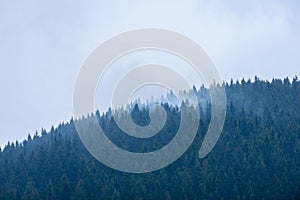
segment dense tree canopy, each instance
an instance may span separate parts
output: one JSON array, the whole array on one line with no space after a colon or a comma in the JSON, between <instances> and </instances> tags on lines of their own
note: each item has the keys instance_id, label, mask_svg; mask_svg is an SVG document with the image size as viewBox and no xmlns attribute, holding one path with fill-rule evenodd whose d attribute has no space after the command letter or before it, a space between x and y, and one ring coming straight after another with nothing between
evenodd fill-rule
<instances>
[{"instance_id":1,"label":"dense tree canopy","mask_svg":"<svg viewBox=\"0 0 300 200\"><path fill-rule=\"evenodd\" d=\"M287 78L283 80L274 79L270 82L258 80L257 76L253 82L243 80L225 84L227 99L227 111L225 123L220 139L213 150L204 159L199 159L198 152L210 120L210 100L208 90L203 87L196 89L200 104L201 118L197 135L192 145L177 161L165 168L154 172L142 174L133 174L117 171L104 165L91 156L82 144L76 131L73 118L66 124L60 124L57 128L53 128L48 132L43 129L33 136L29 135L27 139L22 142L9 142L0 154L0 199L147 199L298 199L300 195L300 83L296 77L291 81ZM101 116L98 111L93 115L81 120L88 120L93 117L97 117L99 123L110 140L120 147L129 151L138 152L148 152L163 147L173 138L177 131L180 120L180 109L165 103L162 104L167 112L167 120L165 125L159 133L151 138L145 139L134 138L123 133L117 125L111 110ZM136 123L143 126L149 123L148 108L135 105L130 115Z\"/></svg>"}]
</instances>

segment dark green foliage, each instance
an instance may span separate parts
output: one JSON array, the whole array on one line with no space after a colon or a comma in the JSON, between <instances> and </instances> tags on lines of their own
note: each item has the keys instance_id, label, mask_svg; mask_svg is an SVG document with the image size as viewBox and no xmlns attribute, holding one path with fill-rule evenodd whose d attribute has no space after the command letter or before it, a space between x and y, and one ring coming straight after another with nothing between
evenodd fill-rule
<instances>
[{"instance_id":1,"label":"dark green foliage","mask_svg":"<svg viewBox=\"0 0 300 200\"><path fill-rule=\"evenodd\" d=\"M227 116L222 134L215 148L203 159L198 159L198 152L210 121L210 108L208 92L205 88L201 88L197 93L201 103L201 119L197 136L191 146L182 157L168 167L154 172L143 174L130 174L117 171L104 165L92 157L83 146L76 132L73 118L69 123L60 125L48 133L43 129L40 136L36 135L22 142L9 143L0 154L0 199L150 199L299 199L300 195L300 83L295 77L291 83L288 79L281 80L275 79L270 82L261 81L256 77L253 83L243 80L239 83L226 85L227 103ZM180 119L180 109L164 104L168 116L167 122L161 132L149 139L137 139L123 133L116 125L110 111L102 116L96 111L96 116L107 135L115 144L127 150L135 152L148 152L163 147L175 136ZM131 115L136 123L143 126L149 123L148 110L135 106Z\"/></svg>"}]
</instances>

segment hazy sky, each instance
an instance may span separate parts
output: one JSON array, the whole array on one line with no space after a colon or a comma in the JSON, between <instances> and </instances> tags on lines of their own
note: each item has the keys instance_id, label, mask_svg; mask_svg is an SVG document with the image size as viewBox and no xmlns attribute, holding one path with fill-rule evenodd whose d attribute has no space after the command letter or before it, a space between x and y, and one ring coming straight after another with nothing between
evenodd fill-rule
<instances>
[{"instance_id":1,"label":"hazy sky","mask_svg":"<svg viewBox=\"0 0 300 200\"><path fill-rule=\"evenodd\" d=\"M82 64L92 50L104 41L112 36L122 32L134 29L148 27L155 27L171 29L184 34L198 42L215 62L222 78L227 81L231 78L253 78L255 74L264 79L300 75L300 2L296 0L258 0L248 1L230 0L226 1L218 0L207 1L203 0L178 1L172 0L160 0L142 1L138 0L80 1L69 1L54 0L48 1L30 0L26 1L16 0L0 0L0 88L1 92L0 105L1 110L0 123L0 146L8 141L23 140L30 133L40 131L42 127L49 129L52 125L56 126L60 122L69 120L72 115L72 98L74 82Z\"/></svg>"}]
</instances>

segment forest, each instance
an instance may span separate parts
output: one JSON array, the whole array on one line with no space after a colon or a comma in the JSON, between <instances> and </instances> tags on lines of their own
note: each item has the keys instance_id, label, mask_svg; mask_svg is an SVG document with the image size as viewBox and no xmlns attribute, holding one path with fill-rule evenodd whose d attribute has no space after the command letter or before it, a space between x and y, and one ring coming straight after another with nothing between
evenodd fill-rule
<instances>
[{"instance_id":1,"label":"forest","mask_svg":"<svg viewBox=\"0 0 300 200\"><path fill-rule=\"evenodd\" d=\"M279 199L300 199L300 82L297 77L280 79L274 79L267 81L256 78L253 80L240 80L224 83L227 101L227 107L225 123L220 138L211 152L204 159L199 159L199 149L207 130L210 120L210 108L209 91L206 87L194 88L200 103L201 117L197 134L192 144L184 154L175 162L164 168L153 172L137 174L122 172L111 168L101 163L90 154L82 143L75 128L75 120L88 120L92 117L96 117L108 138L118 146L126 150L134 152L149 152L161 148L170 142L176 133L180 119L180 109L176 106L161 102L167 113L167 119L163 129L156 135L147 139L135 138L127 135L118 127L110 110L105 113L96 112L84 119L71 119L66 123L62 123L48 131L43 129L31 134L23 141L10 141L0 152L0 199L34 199L130 199L134 200L149 199ZM131 113L133 121L144 127L149 121L149 110L145 107L135 104Z\"/></svg>"}]
</instances>

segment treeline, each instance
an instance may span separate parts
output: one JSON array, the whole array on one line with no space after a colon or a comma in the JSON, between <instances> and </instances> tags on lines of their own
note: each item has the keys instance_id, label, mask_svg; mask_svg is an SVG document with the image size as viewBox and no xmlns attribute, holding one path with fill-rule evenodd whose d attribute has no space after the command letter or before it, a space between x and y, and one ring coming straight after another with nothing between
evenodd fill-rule
<instances>
[{"instance_id":1,"label":"treeline","mask_svg":"<svg viewBox=\"0 0 300 200\"><path fill-rule=\"evenodd\" d=\"M198 97L201 101L201 118L197 135L192 145L177 161L165 168L154 172L142 174L133 174L117 171L104 165L91 156L82 144L76 131L74 119L66 124L62 124L48 132L43 130L21 142L9 142L0 154L0 199L147 199L299 199L300 195L300 83L296 76L293 80L285 79L274 79L270 82L257 79L252 82L243 80L224 84L227 97L227 110L225 123L222 134L215 147L204 159L199 159L198 153L210 121L210 102L208 90L203 87L196 89ZM108 137L117 145L126 150L136 152L148 152L158 149L169 143L176 133L180 122L180 109L165 103L161 105L167 110L167 121L162 130L154 137L147 139L138 139L127 135L117 126L111 111L101 115L97 112L85 120L95 116ZM149 123L148 108L135 105L130 115L136 123L142 125Z\"/></svg>"}]
</instances>

